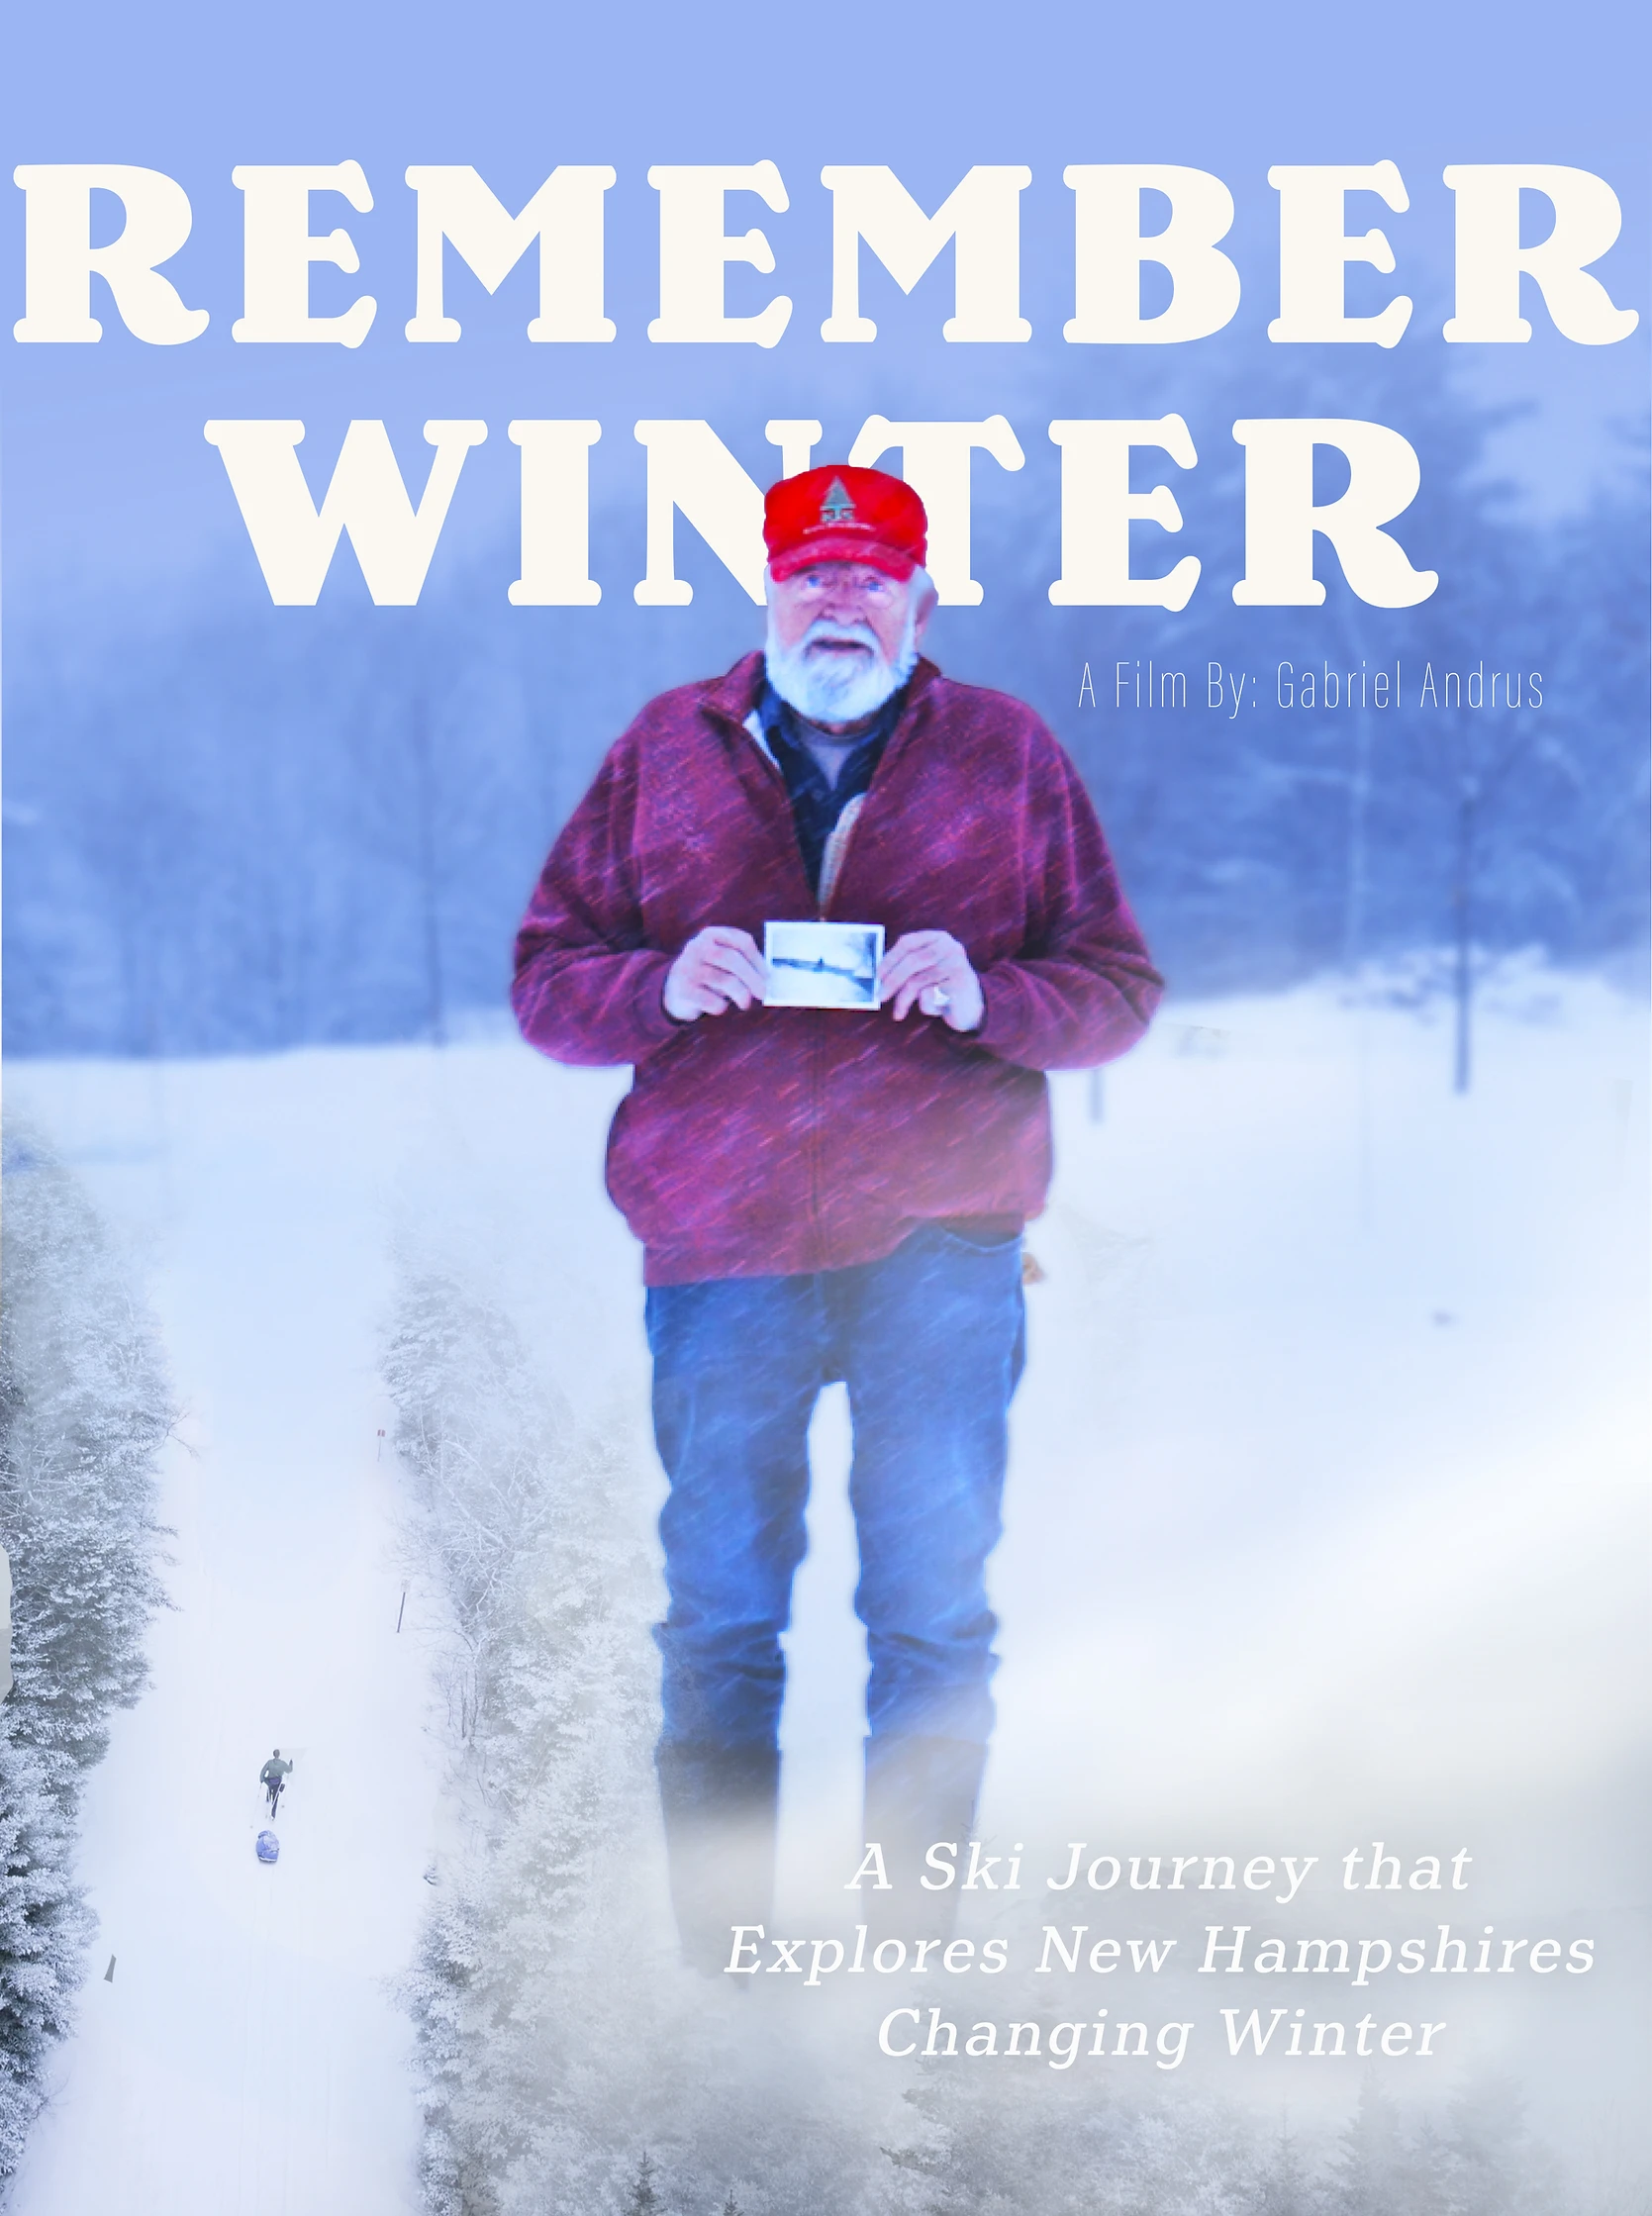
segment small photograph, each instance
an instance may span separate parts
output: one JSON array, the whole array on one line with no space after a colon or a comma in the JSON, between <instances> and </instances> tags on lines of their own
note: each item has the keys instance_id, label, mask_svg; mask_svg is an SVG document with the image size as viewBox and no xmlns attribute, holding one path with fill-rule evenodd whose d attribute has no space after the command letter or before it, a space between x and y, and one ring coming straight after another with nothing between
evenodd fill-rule
<instances>
[{"instance_id":1,"label":"small photograph","mask_svg":"<svg viewBox=\"0 0 1652 2216\"><path fill-rule=\"evenodd\" d=\"M766 922L763 949L770 979L763 1005L846 1009L874 1009L879 1005L878 974L884 951L883 925L806 920Z\"/></svg>"}]
</instances>

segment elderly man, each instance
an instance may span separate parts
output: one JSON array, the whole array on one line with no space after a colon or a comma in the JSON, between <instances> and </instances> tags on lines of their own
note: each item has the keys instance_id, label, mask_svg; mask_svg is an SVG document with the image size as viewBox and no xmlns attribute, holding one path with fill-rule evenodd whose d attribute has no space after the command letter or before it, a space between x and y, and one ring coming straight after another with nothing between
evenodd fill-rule
<instances>
[{"instance_id":1,"label":"elderly man","mask_svg":"<svg viewBox=\"0 0 1652 2216\"><path fill-rule=\"evenodd\" d=\"M784 1631L805 1538L808 1422L823 1386L845 1382L853 1425L851 1495L861 1558L855 1604L868 1636L865 1839L880 1843L901 1913L929 1925L950 1896L913 1891L927 1844L968 1839L991 1727L995 1628L983 1572L999 1533L1009 1406L1023 1361L1021 1227L1043 1204L1051 1166L1045 1069L1099 1064L1138 1038L1161 992L1080 779L1038 717L1010 697L952 683L918 652L936 596L924 570L926 517L912 488L875 470L829 465L776 484L765 501L769 618L765 652L652 701L615 746L551 852L518 938L514 1005L528 1040L568 1063L635 1065L609 1141L608 1188L643 1246L655 1435L670 1491L660 1519L669 1606L656 1635L664 1664L658 1773L678 1925L688 1959L712 1970L728 1963L731 1922L762 1923L772 1882ZM884 927L878 1003L860 1010L765 1005L764 923L813 917Z\"/></svg>"}]
</instances>

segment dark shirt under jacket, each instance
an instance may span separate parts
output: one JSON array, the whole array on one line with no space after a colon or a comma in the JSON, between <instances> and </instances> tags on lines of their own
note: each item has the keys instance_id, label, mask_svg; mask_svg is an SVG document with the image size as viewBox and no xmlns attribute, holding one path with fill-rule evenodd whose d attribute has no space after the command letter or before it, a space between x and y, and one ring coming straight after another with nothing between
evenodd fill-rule
<instances>
[{"instance_id":1,"label":"dark shirt under jacket","mask_svg":"<svg viewBox=\"0 0 1652 2216\"><path fill-rule=\"evenodd\" d=\"M904 688L885 703L871 728L850 746L832 785L798 728L802 721L765 678L756 708L764 736L785 781L810 884L819 893L825 848L846 805L868 789L888 739L903 710Z\"/></svg>"},{"instance_id":2,"label":"dark shirt under jacket","mask_svg":"<svg viewBox=\"0 0 1652 2216\"><path fill-rule=\"evenodd\" d=\"M764 735L785 777L801 847L812 885L819 895L824 851L846 805L867 789L902 709L901 693L885 705L871 728L843 752L835 785L828 784L825 771L800 729L801 719L765 679L757 710ZM939 1219L955 1234L973 1242L994 1244L1014 1238L1021 1231L1020 1216L993 1214Z\"/></svg>"}]
</instances>

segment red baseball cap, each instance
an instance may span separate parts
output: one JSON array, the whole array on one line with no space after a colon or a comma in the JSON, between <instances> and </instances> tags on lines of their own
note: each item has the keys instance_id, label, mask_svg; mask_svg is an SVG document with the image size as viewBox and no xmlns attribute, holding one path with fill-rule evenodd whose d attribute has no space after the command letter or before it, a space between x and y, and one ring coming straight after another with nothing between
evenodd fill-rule
<instances>
[{"instance_id":1,"label":"red baseball cap","mask_svg":"<svg viewBox=\"0 0 1652 2216\"><path fill-rule=\"evenodd\" d=\"M904 481L875 469L828 463L772 485L765 498L764 535L772 577L780 581L817 561L861 561L903 582L926 559L926 515L918 494Z\"/></svg>"}]
</instances>

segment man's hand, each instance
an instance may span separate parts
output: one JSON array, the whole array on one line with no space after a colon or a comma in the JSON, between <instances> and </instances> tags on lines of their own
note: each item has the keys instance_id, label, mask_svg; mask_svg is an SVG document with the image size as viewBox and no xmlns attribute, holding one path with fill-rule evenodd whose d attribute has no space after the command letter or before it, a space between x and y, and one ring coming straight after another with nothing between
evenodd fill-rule
<instances>
[{"instance_id":1,"label":"man's hand","mask_svg":"<svg viewBox=\"0 0 1652 2216\"><path fill-rule=\"evenodd\" d=\"M692 1022L703 1014L721 1014L731 1005L743 1010L762 1000L766 984L763 958L750 934L738 928L713 925L701 930L687 942L668 971L661 995L666 1013L679 1022Z\"/></svg>"},{"instance_id":2,"label":"man's hand","mask_svg":"<svg viewBox=\"0 0 1652 2216\"><path fill-rule=\"evenodd\" d=\"M946 931L926 930L905 934L885 956L880 973L880 998L893 1002L894 1020L903 1020L916 1001L922 1014L941 1017L955 1032L966 1033L979 1028L984 1016L984 993L962 945Z\"/></svg>"}]
</instances>

